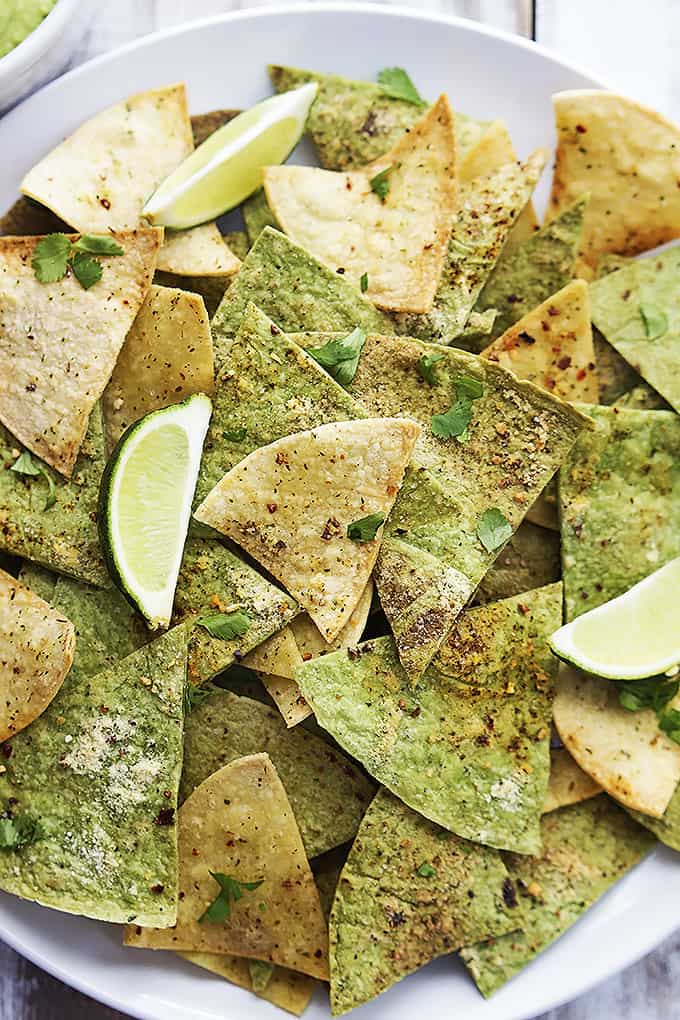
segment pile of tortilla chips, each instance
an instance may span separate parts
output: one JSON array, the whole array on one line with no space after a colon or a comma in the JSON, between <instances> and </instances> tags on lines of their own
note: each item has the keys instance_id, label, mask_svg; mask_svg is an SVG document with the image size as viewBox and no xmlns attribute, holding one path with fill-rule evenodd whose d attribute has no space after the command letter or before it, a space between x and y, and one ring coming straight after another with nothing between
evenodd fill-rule
<instances>
[{"instance_id":1,"label":"pile of tortilla chips","mask_svg":"<svg viewBox=\"0 0 680 1020\"><path fill-rule=\"evenodd\" d=\"M95 115L23 175L20 197L0 223L0 889L53 908L124 925L125 946L166 950L299 1016L318 982L327 982L334 1016L367 1002L434 959L459 952L484 996L514 977L660 841L680 851L680 694L674 676L624 684L585 674L553 657L548 639L563 623L616 597L680 553L680 247L650 255L651 246L680 237L680 128L618 95L584 90L555 96L558 148L548 215L539 226L531 195L547 160L543 149L518 159L504 121L470 118L443 94L431 104L402 68L385 68L372 83L277 64L268 69L277 92L317 82L307 127L321 165L263 167L263 186L242 204L243 228L223 236L216 223L164 233L140 219L146 199L195 148L236 114L228 107L190 118L182 83L141 92ZM198 392L214 400L169 630L151 632L108 577L98 535L98 494L107 459L135 421ZM83 284L74 259L94 245L99 269Z\"/></svg>"}]
</instances>

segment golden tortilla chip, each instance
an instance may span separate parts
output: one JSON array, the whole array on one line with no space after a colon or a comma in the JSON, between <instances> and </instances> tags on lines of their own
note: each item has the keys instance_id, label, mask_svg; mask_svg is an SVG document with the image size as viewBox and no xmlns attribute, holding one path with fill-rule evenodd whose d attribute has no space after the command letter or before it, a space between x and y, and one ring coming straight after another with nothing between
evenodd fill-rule
<instances>
[{"instance_id":1,"label":"golden tortilla chip","mask_svg":"<svg viewBox=\"0 0 680 1020\"><path fill-rule=\"evenodd\" d=\"M587 773L582 770L566 749L562 748L552 748L550 754L550 772L548 789L542 813L546 814L557 809L587 800L601 792L601 787Z\"/></svg>"},{"instance_id":2,"label":"golden tortilla chip","mask_svg":"<svg viewBox=\"0 0 680 1020\"><path fill-rule=\"evenodd\" d=\"M288 797L267 753L239 758L215 772L192 792L179 810L179 902L177 922L173 928L156 929L127 925L124 944L140 948L171 949L207 953L227 953L277 964L327 981L328 977L328 937L317 890ZM221 889L215 874L232 879L243 894L238 900ZM228 903L213 921L204 915L218 897Z\"/></svg>"},{"instance_id":3,"label":"golden tortilla chip","mask_svg":"<svg viewBox=\"0 0 680 1020\"><path fill-rule=\"evenodd\" d=\"M302 664L302 658L292 629L290 624L263 642L245 656L242 661L242 666L261 673L270 674L283 678L294 678L296 670Z\"/></svg>"},{"instance_id":4,"label":"golden tortilla chip","mask_svg":"<svg viewBox=\"0 0 680 1020\"><path fill-rule=\"evenodd\" d=\"M40 238L0 238L0 420L22 444L61 473L70 477L87 429L88 418L109 379L126 336L150 287L162 233L156 229L145 228L115 235L125 254L104 258L102 280L85 290L72 274L54 283L39 283L30 261Z\"/></svg>"},{"instance_id":5,"label":"golden tortilla chip","mask_svg":"<svg viewBox=\"0 0 680 1020\"><path fill-rule=\"evenodd\" d=\"M603 253L634 255L680 236L680 128L657 113L621 96L598 90L577 90L558 93L553 97L558 143L550 204L550 218L555 217L584 192L590 192L590 201L585 213L581 251L582 257L592 271Z\"/></svg>"},{"instance_id":6,"label":"golden tortilla chip","mask_svg":"<svg viewBox=\"0 0 680 1020\"><path fill-rule=\"evenodd\" d=\"M294 679L285 678L274 675L261 674L261 680L267 692L274 702L285 722L288 728L292 728L314 713L302 694L298 684Z\"/></svg>"},{"instance_id":7,"label":"golden tortilla chip","mask_svg":"<svg viewBox=\"0 0 680 1020\"><path fill-rule=\"evenodd\" d=\"M616 687L612 682L585 674L565 664L561 664L554 708L554 720L561 740L579 766L609 794L625 806L656 818L661 818L680 780L680 746L660 731L656 712L650 709L631 711L620 705Z\"/></svg>"},{"instance_id":8,"label":"golden tortilla chip","mask_svg":"<svg viewBox=\"0 0 680 1020\"><path fill-rule=\"evenodd\" d=\"M379 552L382 524L392 508L421 428L410 419L378 418L325 424L313 429L286 436L252 452L222 478L195 512L196 519L235 540L285 586L305 609L327 641L333 641L344 627L364 591ZM356 538L347 533L355 524Z\"/></svg>"},{"instance_id":9,"label":"golden tortilla chip","mask_svg":"<svg viewBox=\"0 0 680 1020\"><path fill-rule=\"evenodd\" d=\"M214 387L213 353L209 322L203 299L198 295L177 289L152 286L131 327L103 396L103 407L106 447L111 451L127 427L151 411L169 406L197 393L212 394Z\"/></svg>"},{"instance_id":10,"label":"golden tortilla chip","mask_svg":"<svg viewBox=\"0 0 680 1020\"><path fill-rule=\"evenodd\" d=\"M249 961L243 958L224 954L194 953L177 953L184 959L240 987L251 991L259 997L297 1016L301 1015L309 1004L315 985L314 980L305 975L279 967L275 967L265 987L256 989L253 982Z\"/></svg>"},{"instance_id":11,"label":"golden tortilla chip","mask_svg":"<svg viewBox=\"0 0 680 1020\"><path fill-rule=\"evenodd\" d=\"M444 95L386 155L359 171L339 172L299 166L266 167L263 175L267 199L284 231L333 270L340 270L358 286L364 273L367 278L366 296L379 308L424 313L431 308L442 271L455 211L455 145L452 112ZM386 191L381 198L378 180Z\"/></svg>"},{"instance_id":12,"label":"golden tortilla chip","mask_svg":"<svg viewBox=\"0 0 680 1020\"><path fill-rule=\"evenodd\" d=\"M184 87L182 83L138 93L92 117L49 153L27 173L21 184L23 194L41 203L78 231L106 233L110 231L133 230L138 227L143 206L159 185L193 150L194 146ZM207 224L169 237L167 251L159 261L159 269L186 275L223 275L236 272L240 264L224 243L215 224Z\"/></svg>"},{"instance_id":13,"label":"golden tortilla chip","mask_svg":"<svg viewBox=\"0 0 680 1020\"><path fill-rule=\"evenodd\" d=\"M27 726L41 714L57 693L72 664L75 650L75 630L73 624L45 601L10 575L0 569L0 741L4 741Z\"/></svg>"}]
</instances>

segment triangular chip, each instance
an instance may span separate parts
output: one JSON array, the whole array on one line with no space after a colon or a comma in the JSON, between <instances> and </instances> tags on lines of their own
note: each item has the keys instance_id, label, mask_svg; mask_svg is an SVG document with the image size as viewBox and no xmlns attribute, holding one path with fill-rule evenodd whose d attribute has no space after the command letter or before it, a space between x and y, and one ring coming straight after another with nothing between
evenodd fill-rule
<instances>
[{"instance_id":1,"label":"triangular chip","mask_svg":"<svg viewBox=\"0 0 680 1020\"><path fill-rule=\"evenodd\" d=\"M377 161L358 171L337 172L299 166L272 166L264 169L264 186L268 202L284 232L306 248L336 273L340 268L357 287L362 277L366 278L366 296L378 307L395 311L424 313L430 310L438 286L449 241L456 202L453 115L444 94L416 125Z\"/></svg>"},{"instance_id":2,"label":"triangular chip","mask_svg":"<svg viewBox=\"0 0 680 1020\"><path fill-rule=\"evenodd\" d=\"M400 665L392 638L379 638L362 644L350 655L340 651L302 665L297 681L321 725L378 780L413 809L463 837L492 846L534 854L540 846L539 821L548 785L550 725L555 664L546 641L561 619L561 585L554 585L464 613L420 683L412 685Z\"/></svg>"},{"instance_id":3,"label":"triangular chip","mask_svg":"<svg viewBox=\"0 0 680 1020\"><path fill-rule=\"evenodd\" d=\"M581 769L575 760L565 748L551 748L550 757L550 773L548 789L542 813L546 814L557 809L584 801L600 793L602 788L593 778Z\"/></svg>"},{"instance_id":4,"label":"triangular chip","mask_svg":"<svg viewBox=\"0 0 680 1020\"><path fill-rule=\"evenodd\" d=\"M332 642L327 642L311 619L307 614L302 614L294 619L290 626L300 653L304 661L343 648L350 648L359 643L365 629L371 608L374 591L373 583L369 581L349 619L341 631Z\"/></svg>"},{"instance_id":5,"label":"triangular chip","mask_svg":"<svg viewBox=\"0 0 680 1020\"><path fill-rule=\"evenodd\" d=\"M32 266L37 238L0 238L0 304L3 326L0 341L0 420L21 443L67 477L71 476L87 427L88 419L110 376L126 336L151 284L160 238L159 230L144 229L115 236L124 254L105 258L101 280L86 290L72 273L56 283L40 283Z\"/></svg>"},{"instance_id":6,"label":"triangular chip","mask_svg":"<svg viewBox=\"0 0 680 1020\"><path fill-rule=\"evenodd\" d=\"M134 918L144 924L169 925L175 922L177 903L177 832L175 814L182 759L183 696L186 670L186 637L183 628L176 628L84 684L69 676L50 705L30 726L7 742L0 788L3 809L12 816L17 841L0 854L0 889L60 910L120 923Z\"/></svg>"},{"instance_id":7,"label":"triangular chip","mask_svg":"<svg viewBox=\"0 0 680 1020\"><path fill-rule=\"evenodd\" d=\"M22 193L46 206L75 230L88 233L133 230L139 225L142 207L158 186L194 149L184 84L176 84L138 93L102 111L87 121L49 153L27 173L21 184ZM240 262L227 248L214 224L206 224L174 236L159 262L160 268L181 274L228 275L237 272Z\"/></svg>"},{"instance_id":8,"label":"triangular chip","mask_svg":"<svg viewBox=\"0 0 680 1020\"><path fill-rule=\"evenodd\" d=\"M43 206L24 196L20 196L7 211L0 218L0 235L23 236L41 235L68 230L68 225Z\"/></svg>"},{"instance_id":9,"label":"triangular chip","mask_svg":"<svg viewBox=\"0 0 680 1020\"><path fill-rule=\"evenodd\" d=\"M25 587L29 588L42 599L47 602L51 602L59 576L33 562L26 560L21 564L21 568L18 574L18 579Z\"/></svg>"},{"instance_id":10,"label":"triangular chip","mask_svg":"<svg viewBox=\"0 0 680 1020\"><path fill-rule=\"evenodd\" d=\"M321 738L300 727L289 731L277 711L248 697L242 697L227 690L215 688L192 709L185 722L184 765L180 790L180 802L214 772L235 759L264 751L268 753L287 791L308 857L312 858L353 838L375 788L344 755Z\"/></svg>"},{"instance_id":11,"label":"triangular chip","mask_svg":"<svg viewBox=\"0 0 680 1020\"><path fill-rule=\"evenodd\" d=\"M481 603L491 602L519 594L524 591L554 583L560 579L561 575L559 536L553 532L524 520L483 577L475 595L475 601Z\"/></svg>"},{"instance_id":12,"label":"triangular chip","mask_svg":"<svg viewBox=\"0 0 680 1020\"><path fill-rule=\"evenodd\" d=\"M242 204L243 218L249 242L252 246L263 230L268 226L278 230L282 229L268 202L264 189L263 187ZM295 169L303 169L299 167Z\"/></svg>"},{"instance_id":13,"label":"triangular chip","mask_svg":"<svg viewBox=\"0 0 680 1020\"><path fill-rule=\"evenodd\" d=\"M559 498L566 615L569 620L619 595L680 553L680 417L670 412L631 410L583 405L582 409L593 419L596 429L582 435L559 474Z\"/></svg>"},{"instance_id":14,"label":"triangular chip","mask_svg":"<svg viewBox=\"0 0 680 1020\"><path fill-rule=\"evenodd\" d=\"M475 310L481 312L492 309L497 311L493 329L493 337L501 335L515 322L569 283L573 276L588 199L587 195L579 198L556 218L544 226L517 249L502 253L476 301Z\"/></svg>"},{"instance_id":15,"label":"triangular chip","mask_svg":"<svg viewBox=\"0 0 680 1020\"><path fill-rule=\"evenodd\" d=\"M541 822L542 851L538 857L504 855L506 866L520 893L520 907L525 913L524 930L467 947L461 954L482 995L490 996L567 930L615 882L640 861L653 845L652 837L606 797L600 796L546 815Z\"/></svg>"},{"instance_id":16,"label":"triangular chip","mask_svg":"<svg viewBox=\"0 0 680 1020\"><path fill-rule=\"evenodd\" d=\"M677 787L662 817L654 818L637 811L628 810L634 819L654 834L661 842L675 850L680 852L680 787Z\"/></svg>"},{"instance_id":17,"label":"triangular chip","mask_svg":"<svg viewBox=\"0 0 680 1020\"><path fill-rule=\"evenodd\" d=\"M166 930L127 926L124 943L134 947L231 954L271 962L323 979L328 979L327 931L314 881L288 797L273 765L266 753L237 759L216 772L195 789L179 810L179 876L180 898L176 925ZM220 893L220 885L211 875L218 874L237 883L242 892L241 898L227 900L231 907L221 911L219 922L203 915Z\"/></svg>"},{"instance_id":18,"label":"triangular chip","mask_svg":"<svg viewBox=\"0 0 680 1020\"><path fill-rule=\"evenodd\" d=\"M212 344L209 323L204 303L199 296L181 290L152 286L129 331L103 398L106 446L110 452L128 426L151 411L176 403L195 393L212 394L214 388Z\"/></svg>"},{"instance_id":19,"label":"triangular chip","mask_svg":"<svg viewBox=\"0 0 680 1020\"><path fill-rule=\"evenodd\" d=\"M444 267L431 310L425 315L402 314L395 316L396 331L422 340L447 344L461 342L460 337L484 285L499 257L512 226L527 203L545 164L546 152L538 149L524 164L513 162L486 176L475 178L461 185Z\"/></svg>"},{"instance_id":20,"label":"triangular chip","mask_svg":"<svg viewBox=\"0 0 680 1020\"><path fill-rule=\"evenodd\" d=\"M612 682L588 675L572 667L561 664L554 708L554 720L562 742L579 765L612 796L626 806L657 818L662 817L680 780L680 746L660 731L657 713L651 709L631 711L619 704L618 690Z\"/></svg>"},{"instance_id":21,"label":"triangular chip","mask_svg":"<svg viewBox=\"0 0 680 1020\"><path fill-rule=\"evenodd\" d=\"M678 375L680 360L680 302L677 291L677 281L680 270L680 250L675 248L649 258L637 260L591 285L592 318L594 323L609 343L676 411L680 412L680 381Z\"/></svg>"},{"instance_id":22,"label":"triangular chip","mask_svg":"<svg viewBox=\"0 0 680 1020\"><path fill-rule=\"evenodd\" d=\"M214 315L224 296L226 290L233 278L224 276L201 276L179 275L172 273L157 271L154 277L154 283L162 287L179 289L195 294L203 299L209 318Z\"/></svg>"},{"instance_id":23,"label":"triangular chip","mask_svg":"<svg viewBox=\"0 0 680 1020\"><path fill-rule=\"evenodd\" d=\"M261 643L243 658L242 665L257 672L269 674L283 678L293 679L302 659L292 628L292 623Z\"/></svg>"},{"instance_id":24,"label":"triangular chip","mask_svg":"<svg viewBox=\"0 0 680 1020\"><path fill-rule=\"evenodd\" d=\"M550 204L551 217L557 215L584 191L592 196L585 216L581 253L586 262L594 268L601 253L634 255L680 236L680 193L676 184L680 178L680 128L657 113L629 99L599 90L574 90L553 95L558 143Z\"/></svg>"},{"instance_id":25,"label":"triangular chip","mask_svg":"<svg viewBox=\"0 0 680 1020\"><path fill-rule=\"evenodd\" d=\"M59 690L72 665L75 648L75 631L72 623L49 604L10 575L0 569L0 740L4 740L23 729L41 714Z\"/></svg>"},{"instance_id":26,"label":"triangular chip","mask_svg":"<svg viewBox=\"0 0 680 1020\"><path fill-rule=\"evenodd\" d=\"M378 554L380 527L391 510L419 432L418 425L405 419L384 419L332 423L285 437L253 452L226 474L195 511L195 518L233 539L278 579L308 612L326 640L333 640L348 620L366 586Z\"/></svg>"},{"instance_id":27,"label":"triangular chip","mask_svg":"<svg viewBox=\"0 0 680 1020\"><path fill-rule=\"evenodd\" d=\"M277 707L288 728L293 728L312 714L312 710L307 703L296 680L282 677L272 674L261 674L260 678L268 694Z\"/></svg>"},{"instance_id":28,"label":"triangular chip","mask_svg":"<svg viewBox=\"0 0 680 1020\"><path fill-rule=\"evenodd\" d=\"M340 876L329 923L332 1014L337 1016L371 999L431 960L479 940L502 935L520 927L521 919L516 892L498 851L463 841L409 809L386 790L381 790L370 805Z\"/></svg>"},{"instance_id":29,"label":"triangular chip","mask_svg":"<svg viewBox=\"0 0 680 1020\"><path fill-rule=\"evenodd\" d=\"M251 966L255 961L226 954L184 953L177 954L190 962L242 988L252 991L255 995L296 1016L301 1016L309 1004L315 985L314 980L305 975L280 967L275 967L265 987L261 988L254 987Z\"/></svg>"}]
</instances>

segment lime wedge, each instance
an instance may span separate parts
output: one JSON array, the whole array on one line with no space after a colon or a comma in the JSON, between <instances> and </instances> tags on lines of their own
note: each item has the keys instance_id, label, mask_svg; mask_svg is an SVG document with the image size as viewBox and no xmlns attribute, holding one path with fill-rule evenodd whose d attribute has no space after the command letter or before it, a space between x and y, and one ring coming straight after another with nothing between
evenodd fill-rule
<instances>
[{"instance_id":1,"label":"lime wedge","mask_svg":"<svg viewBox=\"0 0 680 1020\"><path fill-rule=\"evenodd\" d=\"M128 428L121 438L108 463L102 479L98 514L100 538L110 574L127 599L143 614L152 629L169 625L172 612L174 595L181 562L204 440L212 410L210 398L199 393L180 403L151 413Z\"/></svg>"},{"instance_id":2,"label":"lime wedge","mask_svg":"<svg viewBox=\"0 0 680 1020\"><path fill-rule=\"evenodd\" d=\"M267 99L239 115L211 135L167 177L147 202L141 213L153 224L178 229L185 229L216 218L238 205L262 185L264 166L281 164L296 146L304 130L308 113L318 88L317 83L309 83L301 87Z\"/></svg>"},{"instance_id":3,"label":"lime wedge","mask_svg":"<svg viewBox=\"0 0 680 1020\"><path fill-rule=\"evenodd\" d=\"M622 595L584 614L555 632L549 640L554 654L590 673L609 679L622 680L642 679L665 673L676 673L680 660L680 556L635 585Z\"/></svg>"}]
</instances>

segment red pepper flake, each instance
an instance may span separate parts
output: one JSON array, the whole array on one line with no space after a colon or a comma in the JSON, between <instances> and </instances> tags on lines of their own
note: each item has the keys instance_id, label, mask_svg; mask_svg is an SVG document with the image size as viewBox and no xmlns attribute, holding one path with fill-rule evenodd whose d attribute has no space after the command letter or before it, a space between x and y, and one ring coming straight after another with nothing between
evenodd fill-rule
<instances>
[{"instance_id":1,"label":"red pepper flake","mask_svg":"<svg viewBox=\"0 0 680 1020\"><path fill-rule=\"evenodd\" d=\"M521 340L530 345L532 345L536 342L535 338L525 331L521 331L518 336Z\"/></svg>"},{"instance_id":2,"label":"red pepper flake","mask_svg":"<svg viewBox=\"0 0 680 1020\"><path fill-rule=\"evenodd\" d=\"M576 375L576 380L581 381L585 378L587 373L585 369L581 368L583 369L579 369Z\"/></svg>"},{"instance_id":3,"label":"red pepper flake","mask_svg":"<svg viewBox=\"0 0 680 1020\"><path fill-rule=\"evenodd\" d=\"M548 311L549 316L554 317L558 315L559 315L559 310L556 306L553 305L549 306Z\"/></svg>"},{"instance_id":4,"label":"red pepper flake","mask_svg":"<svg viewBox=\"0 0 680 1020\"><path fill-rule=\"evenodd\" d=\"M277 465L288 465L289 461L286 453L281 451L276 454L275 461Z\"/></svg>"},{"instance_id":5,"label":"red pepper flake","mask_svg":"<svg viewBox=\"0 0 680 1020\"><path fill-rule=\"evenodd\" d=\"M111 202L106 198L100 198L99 200L101 205L108 211L111 207Z\"/></svg>"},{"instance_id":6,"label":"red pepper flake","mask_svg":"<svg viewBox=\"0 0 680 1020\"><path fill-rule=\"evenodd\" d=\"M583 125L581 124L577 124L576 127L576 131L580 134L584 134L587 132L587 128Z\"/></svg>"},{"instance_id":7,"label":"red pepper flake","mask_svg":"<svg viewBox=\"0 0 680 1020\"><path fill-rule=\"evenodd\" d=\"M164 890L164 885L160 883L151 886L150 891L155 894L161 894Z\"/></svg>"},{"instance_id":8,"label":"red pepper flake","mask_svg":"<svg viewBox=\"0 0 680 1020\"><path fill-rule=\"evenodd\" d=\"M276 325L272 323L270 326L270 331L272 336L276 336L280 334L282 332L281 331Z\"/></svg>"},{"instance_id":9,"label":"red pepper flake","mask_svg":"<svg viewBox=\"0 0 680 1020\"><path fill-rule=\"evenodd\" d=\"M557 363L557 367L562 370L567 369L571 364L571 357L565 354Z\"/></svg>"},{"instance_id":10,"label":"red pepper flake","mask_svg":"<svg viewBox=\"0 0 680 1020\"><path fill-rule=\"evenodd\" d=\"M277 504L272 502L273 503L268 503L266 504L268 512L271 514L275 513L277 509Z\"/></svg>"},{"instance_id":11,"label":"red pepper flake","mask_svg":"<svg viewBox=\"0 0 680 1020\"><path fill-rule=\"evenodd\" d=\"M525 616L529 614L530 610L529 606L525 603L518 603L518 610L521 614Z\"/></svg>"},{"instance_id":12,"label":"red pepper flake","mask_svg":"<svg viewBox=\"0 0 680 1020\"><path fill-rule=\"evenodd\" d=\"M339 267L336 269L336 273L339 275L344 275L345 273L345 268L343 267Z\"/></svg>"}]
</instances>

